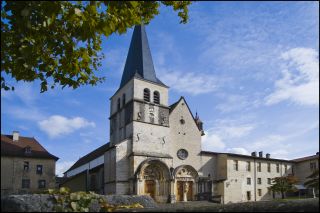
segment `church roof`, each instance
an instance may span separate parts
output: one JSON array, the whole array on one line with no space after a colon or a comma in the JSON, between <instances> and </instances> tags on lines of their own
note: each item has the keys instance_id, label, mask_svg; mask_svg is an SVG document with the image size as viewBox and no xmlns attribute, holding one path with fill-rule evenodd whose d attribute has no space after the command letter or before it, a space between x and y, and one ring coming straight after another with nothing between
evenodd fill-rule
<instances>
[{"instance_id":1,"label":"church roof","mask_svg":"<svg viewBox=\"0 0 320 213\"><path fill-rule=\"evenodd\" d=\"M99 147L86 155L82 157L71 166L65 173L81 166L101 156L102 154L103 156L105 152L114 147L112 146L110 146L110 142Z\"/></svg>"},{"instance_id":2,"label":"church roof","mask_svg":"<svg viewBox=\"0 0 320 213\"><path fill-rule=\"evenodd\" d=\"M142 79L156 83L165 86L156 76L155 72L152 58L144 25L136 25L133 33L125 65L124 70L121 81L120 88L122 87L129 81L134 77Z\"/></svg>"}]
</instances>

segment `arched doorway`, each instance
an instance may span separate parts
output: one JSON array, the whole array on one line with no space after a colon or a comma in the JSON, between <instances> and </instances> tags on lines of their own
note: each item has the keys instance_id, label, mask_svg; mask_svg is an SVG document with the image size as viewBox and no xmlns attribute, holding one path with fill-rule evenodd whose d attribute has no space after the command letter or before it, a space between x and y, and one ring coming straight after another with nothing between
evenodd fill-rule
<instances>
[{"instance_id":1,"label":"arched doorway","mask_svg":"<svg viewBox=\"0 0 320 213\"><path fill-rule=\"evenodd\" d=\"M149 195L157 202L167 202L170 192L170 173L168 168L164 163L159 160L151 160L141 163L139 170L138 168L137 177L138 184L137 193L139 195Z\"/></svg>"},{"instance_id":2,"label":"arched doorway","mask_svg":"<svg viewBox=\"0 0 320 213\"><path fill-rule=\"evenodd\" d=\"M174 173L175 183L175 187L176 201L190 201L195 200L195 196L197 192L198 174L196 170L191 166L187 165L183 165L176 168Z\"/></svg>"}]
</instances>

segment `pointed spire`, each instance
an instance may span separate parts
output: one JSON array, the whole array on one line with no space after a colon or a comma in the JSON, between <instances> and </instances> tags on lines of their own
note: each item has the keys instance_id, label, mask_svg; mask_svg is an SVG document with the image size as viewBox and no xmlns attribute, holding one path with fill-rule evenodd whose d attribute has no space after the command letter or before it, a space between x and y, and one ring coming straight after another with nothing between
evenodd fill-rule
<instances>
[{"instance_id":1,"label":"pointed spire","mask_svg":"<svg viewBox=\"0 0 320 213\"><path fill-rule=\"evenodd\" d=\"M144 25L136 25L133 33L128 53L124 70L121 81L120 87L124 86L128 81L135 77L141 78L147 80L164 85L159 79L157 79L155 71L152 58Z\"/></svg>"}]
</instances>

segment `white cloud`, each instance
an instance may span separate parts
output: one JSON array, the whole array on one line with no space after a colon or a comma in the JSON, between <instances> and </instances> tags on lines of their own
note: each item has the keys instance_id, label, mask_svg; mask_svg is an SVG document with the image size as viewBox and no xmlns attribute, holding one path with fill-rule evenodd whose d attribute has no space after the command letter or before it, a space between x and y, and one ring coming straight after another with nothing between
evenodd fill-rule
<instances>
[{"instance_id":1,"label":"white cloud","mask_svg":"<svg viewBox=\"0 0 320 213\"><path fill-rule=\"evenodd\" d=\"M282 70L282 78L275 82L275 86L276 90L272 93L266 97L266 105L270 105L278 103L285 100L289 100L295 103L302 105L319 105L319 63L318 54L315 49L305 48L295 48L286 52L281 55L281 59L287 62L286 65L286 69Z\"/></svg>"},{"instance_id":2,"label":"white cloud","mask_svg":"<svg viewBox=\"0 0 320 213\"><path fill-rule=\"evenodd\" d=\"M215 91L217 88L219 83L216 77L212 75L206 74L200 72L196 73L190 72L184 72L168 70L160 69L160 80L164 82L173 89L179 92L186 93L188 93L192 95L195 95L207 93Z\"/></svg>"},{"instance_id":3,"label":"white cloud","mask_svg":"<svg viewBox=\"0 0 320 213\"><path fill-rule=\"evenodd\" d=\"M230 94L219 94L219 96L223 98L221 101L221 103L217 104L216 109L223 113L227 113L237 111L253 110L252 109L260 106L261 104L260 98L260 94L255 93L257 94L246 95Z\"/></svg>"},{"instance_id":4,"label":"white cloud","mask_svg":"<svg viewBox=\"0 0 320 213\"><path fill-rule=\"evenodd\" d=\"M227 152L239 154L245 155L249 155L250 154L245 148L239 147L235 147L237 148L229 148L228 147Z\"/></svg>"},{"instance_id":5,"label":"white cloud","mask_svg":"<svg viewBox=\"0 0 320 213\"><path fill-rule=\"evenodd\" d=\"M203 150L214 151L218 151L222 152L229 151L233 152L234 151L237 153L245 154L249 153L243 148L237 148L229 149L231 148L226 149L227 143L226 145L226 141L230 142L232 139L236 139L241 138L250 134L252 130L256 128L256 125L251 123L243 123L243 121L239 121L224 119L226 120L216 120L214 126L206 131L205 132L205 136L202 137L202 148Z\"/></svg>"},{"instance_id":6,"label":"white cloud","mask_svg":"<svg viewBox=\"0 0 320 213\"><path fill-rule=\"evenodd\" d=\"M22 106L24 107L18 106L11 106L10 108L8 107L2 107L4 113L10 115L11 117L23 120L36 121L38 121L44 118L44 115L39 111L37 107L31 106Z\"/></svg>"},{"instance_id":7,"label":"white cloud","mask_svg":"<svg viewBox=\"0 0 320 213\"><path fill-rule=\"evenodd\" d=\"M64 172L65 172L76 162L72 161L58 161L56 164L56 175L59 175L57 176L62 177Z\"/></svg>"},{"instance_id":8,"label":"white cloud","mask_svg":"<svg viewBox=\"0 0 320 213\"><path fill-rule=\"evenodd\" d=\"M38 124L41 130L45 132L52 138L62 135L68 134L73 132L81 128L88 127L95 127L95 123L94 122L90 122L85 119L81 117L68 118L58 115L53 115L48 118L48 119L38 122Z\"/></svg>"},{"instance_id":9,"label":"white cloud","mask_svg":"<svg viewBox=\"0 0 320 213\"><path fill-rule=\"evenodd\" d=\"M225 135L228 135L228 137L235 138L239 138L249 134L254 128L254 126L252 125L243 125L241 126L235 126L223 127L223 129L221 129L221 133Z\"/></svg>"},{"instance_id":10,"label":"white cloud","mask_svg":"<svg viewBox=\"0 0 320 213\"><path fill-rule=\"evenodd\" d=\"M221 151L225 148L225 144L223 143L221 138L217 135L213 133L210 131L205 131L205 135L202 138L202 150L211 151Z\"/></svg>"}]
</instances>

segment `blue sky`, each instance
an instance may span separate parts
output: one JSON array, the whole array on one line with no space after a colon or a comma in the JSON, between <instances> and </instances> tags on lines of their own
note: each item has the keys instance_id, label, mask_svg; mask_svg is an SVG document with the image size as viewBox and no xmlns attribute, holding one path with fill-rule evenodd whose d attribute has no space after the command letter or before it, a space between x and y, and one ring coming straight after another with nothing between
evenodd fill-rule
<instances>
[{"instance_id":1,"label":"blue sky","mask_svg":"<svg viewBox=\"0 0 320 213\"><path fill-rule=\"evenodd\" d=\"M184 96L193 113L197 111L203 121L206 135L202 137L202 150L250 154L253 150L271 154L271 157L290 159L315 154L319 149L319 4L315 2L197 2L190 6L189 23L185 25L179 23L179 17L168 8L162 7L160 13L146 28L156 72L159 79L170 86L169 99L170 104L178 100L180 96ZM106 76L106 81L96 87L84 86L75 90L57 88L40 95L39 82L29 83L18 83L14 92L1 91L1 134L12 134L12 130L18 130L22 136L34 137L51 153L60 158L57 164L57 173L61 174L82 156L109 141L109 99L119 87L123 69L133 30L132 28L124 35L114 35L103 41L103 51L106 56L98 73L102 76Z\"/></svg>"}]
</instances>

